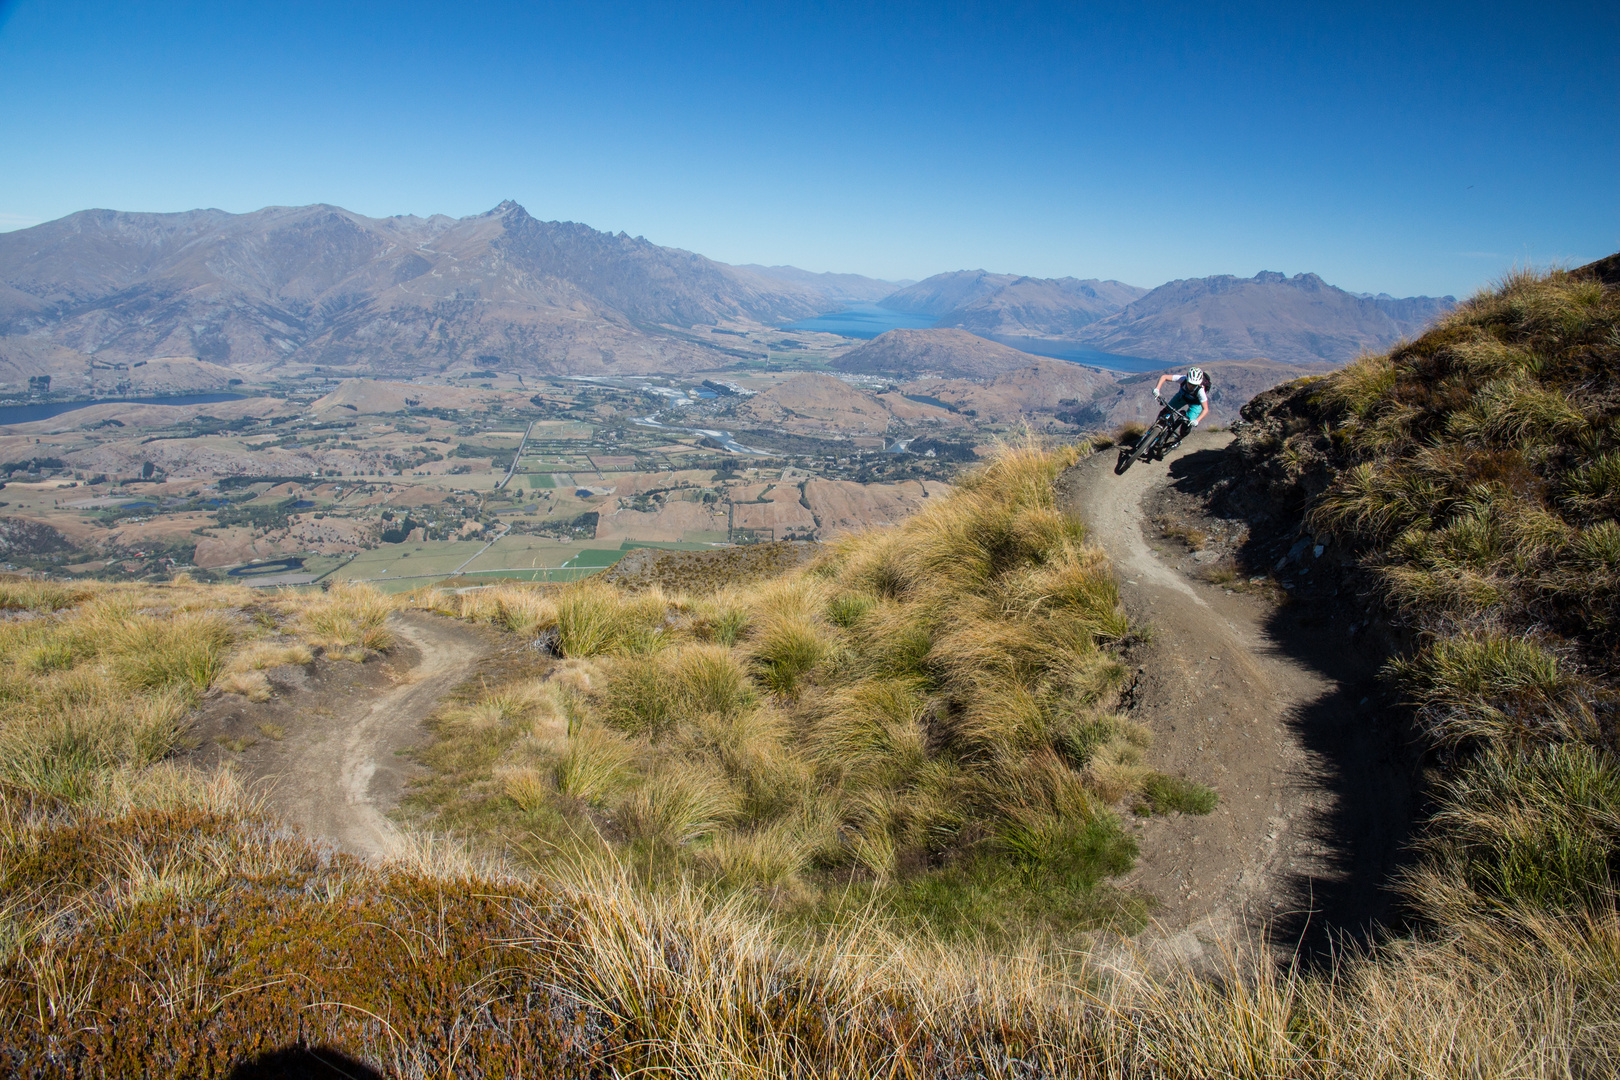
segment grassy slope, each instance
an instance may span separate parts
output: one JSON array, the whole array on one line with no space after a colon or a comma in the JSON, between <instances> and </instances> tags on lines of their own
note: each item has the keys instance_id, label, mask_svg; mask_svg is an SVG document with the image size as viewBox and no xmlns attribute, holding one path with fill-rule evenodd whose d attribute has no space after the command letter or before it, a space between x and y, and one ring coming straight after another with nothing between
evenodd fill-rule
<instances>
[{"instance_id":1,"label":"grassy slope","mask_svg":"<svg viewBox=\"0 0 1620 1080\"><path fill-rule=\"evenodd\" d=\"M1529 429L1613 438L1612 410L1595 381L1561 384L1556 369L1613 348L1609 300L1558 279L1520 282L1472 305L1412 349L1311 387L1292 408L1310 421L1270 451L1324 477L1312 494L1322 524L1356 536L1427 643L1404 669L1456 760L1455 818L1436 821L1430 868L1414 887L1429 904L1435 930L1347 960L1330 975L1235 969L1220 982L1179 974L1126 980L1017 949L926 943L886 925L848 921L811 945L756 906L697 890L700 874L766 865L740 853L776 831L806 842L806 799L832 798L841 842L822 857L869 883L929 875L932 855L962 866L981 853L1035 867L1059 865L1100 798L1146 779L1130 772L1125 738L1106 760L1107 640L1121 631L1105 574L1049 506L1051 462L968 492L967 512L939 509L929 536L899 531L851 544L822 566L748 594L692 599L573 590L474 592L463 614L531 633L551 627L569 660L549 686L489 693L444 718L488 804L536 815L576 813L666 877L656 890L605 860L577 859L574 880L541 890L433 852L392 867L362 867L281 837L221 777L205 782L151 762L153 745L123 734L82 755L76 706L120 691L142 711L236 673L253 694L251 651L321 647L340 655L381 647L375 600L356 590L299 613L147 589L113 637L85 632L102 599L14 588L3 602L35 613L7 624L6 693L31 703L0 729L33 773L8 772L0 813L0 1048L8 1069L45 1075L222 1075L240 1053L323 1042L398 1075L608 1075L652 1068L692 1075L1598 1076L1615 1072L1620 925L1589 850L1609 859L1606 631L1581 635L1552 616L1601 607L1601 592L1527 590L1539 608L1519 608L1516 556L1554 583L1614 513L1588 469L1611 447L1538 457L1534 440L1520 447L1541 506L1567 526L1562 547L1467 546L1457 499L1407 523L1442 539L1391 546L1333 471L1367 461L1379 477L1426 470L1436 431L1472 454ZM1489 395L1422 398L1451 375L1446 333L1482 354L1522 332L1550 361ZM127 660L152 609L184 603L226 626L193 664L163 667ZM1550 381L1583 421L1539 430L1515 421ZM1503 590L1489 620L1449 582ZM130 726L105 708L93 730ZM1487 507L1505 517L1523 500L1501 497ZM813 863L780 880L818 881ZM1479 423L1450 419L1480 401ZM108 680L86 696L71 679Z\"/></svg>"},{"instance_id":2,"label":"grassy slope","mask_svg":"<svg viewBox=\"0 0 1620 1080\"><path fill-rule=\"evenodd\" d=\"M1587 277L1522 274L1464 305L1419 340L1330 376L1279 389L1249 407L1248 464L1300 496L1311 529L1346 546L1370 575L1376 599L1413 639L1414 647L1391 669L1417 706L1446 777L1440 810L1427 834L1428 863L1409 884L1417 910L1444 927L1473 927L1482 916L1517 922L1533 912L1612 914L1620 844L1620 771L1616 759L1620 604L1620 293Z\"/></svg>"},{"instance_id":3,"label":"grassy slope","mask_svg":"<svg viewBox=\"0 0 1620 1080\"><path fill-rule=\"evenodd\" d=\"M550 629L567 662L539 683L502 687L439 718L437 743L423 755L438 774L421 797L437 825L500 835L531 855L626 860L651 881L689 879L754 892L818 925L874 903L930 934L1011 937L1132 919L1141 904L1100 885L1130 865L1135 848L1109 807L1132 793L1141 805L1209 805L1138 765L1145 732L1109 711L1122 670L1107 648L1127 632L1115 585L1102 555L1084 544L1082 526L1055 509L1051 484L1074 453L1011 449L896 529L848 538L817 562L746 585L686 595L592 583L554 595L507 588L460 595L427 593L417 602L529 633Z\"/></svg>"}]
</instances>

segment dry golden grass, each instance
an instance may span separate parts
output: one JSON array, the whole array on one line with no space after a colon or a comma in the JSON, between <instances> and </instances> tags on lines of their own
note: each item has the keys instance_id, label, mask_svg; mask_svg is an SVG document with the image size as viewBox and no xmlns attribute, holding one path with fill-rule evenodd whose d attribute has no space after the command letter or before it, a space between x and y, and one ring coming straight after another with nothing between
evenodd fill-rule
<instances>
[{"instance_id":1,"label":"dry golden grass","mask_svg":"<svg viewBox=\"0 0 1620 1080\"><path fill-rule=\"evenodd\" d=\"M246 599L241 590L194 587L75 585L69 590L36 582L13 580L2 583L14 605L41 613L38 617L0 624L0 781L74 800L93 799L168 753L178 738L185 713L223 672L236 632L225 612Z\"/></svg>"},{"instance_id":2,"label":"dry golden grass","mask_svg":"<svg viewBox=\"0 0 1620 1080\"><path fill-rule=\"evenodd\" d=\"M284 613L296 616L296 629L307 645L352 658L363 659L367 651L385 652L392 646L393 637L383 624L399 602L369 584L352 582L337 582L324 591L299 594L283 593L276 603Z\"/></svg>"},{"instance_id":3,"label":"dry golden grass","mask_svg":"<svg viewBox=\"0 0 1620 1080\"><path fill-rule=\"evenodd\" d=\"M439 819L525 847L542 863L580 851L578 837L597 837L654 881L703 880L807 907L842 880L888 890L982 864L979 889L1009 857L1053 888L1084 896L1129 864L1130 844L1108 804L1143 794L1149 779L1129 727L1110 713L1122 669L1110 650L1128 631L1108 562L1055 502L1053 482L1081 451L1023 444L1005 449L899 527L845 538L811 565L697 597L619 590L600 580L536 590L424 594L414 602L497 624L513 609L555 611L556 647L567 659L546 682L551 703L526 736L487 712L487 701L444 711L439 721L445 781L425 800ZM1096 917L1110 919L1120 906L1109 900Z\"/></svg>"},{"instance_id":4,"label":"dry golden grass","mask_svg":"<svg viewBox=\"0 0 1620 1080\"><path fill-rule=\"evenodd\" d=\"M173 1075L205 1025L215 1046L253 1051L274 1017L377 1012L404 985L387 1025L323 1026L334 1046L390 1072L451 1075L506 997L583 1005L601 1073L727 1077L946 1075L1089 1077L1597 1077L1620 1069L1620 921L1606 875L1620 822L1620 775L1593 737L1610 699L1578 660L1502 634L1456 635L1412 661L1436 730L1502 745L1454 775L1429 862L1408 885L1433 927L1311 972L1256 961L1265 950L1234 951L1211 969L1162 968L1121 948L1061 953L1041 929L984 943L935 941L892 913L921 857L992 857L1026 889L1106 830L1108 800L1155 790L1139 769L1144 735L1109 710L1118 669L1106 646L1126 631L1106 566L1048 500L1062 457L1015 449L918 523L849 542L810 572L730 596L632 602L587 589L487 602L455 613L527 632L551 629L531 613L570 609L573 646L593 658L561 661L548 679L493 687L440 718L488 758L489 802L512 805L537 843L576 828L584 838L546 865L543 891L443 839L409 834L388 867L330 861L269 823L229 774L201 777L165 761L188 705L208 686L298 659L297 647L241 639L234 611L264 599L200 587L89 587L70 598L31 586L4 594L39 616L0 624L0 1047L149 1046L148 1073ZM383 625L390 602L343 593L275 601L301 630L340 656ZM671 706L656 724L608 726L602 721L634 701L617 679L647 671ZM1525 515L1510 545L1606 551L1600 522L1571 535ZM1499 552L1486 526L1465 524L1433 542L1447 552ZM797 913L827 902L826 876L857 892L857 906L808 924ZM328 933L350 944L295 973L280 959ZM518 1040L549 1014L525 1007L495 1042ZM411 1028L404 1013L433 988L440 1011ZM815 638L808 660L781 646L783 625ZM1589 507L1607 497L1596 483L1578 489ZM482 940L454 935L488 919ZM491 969L454 967L488 953Z\"/></svg>"}]
</instances>

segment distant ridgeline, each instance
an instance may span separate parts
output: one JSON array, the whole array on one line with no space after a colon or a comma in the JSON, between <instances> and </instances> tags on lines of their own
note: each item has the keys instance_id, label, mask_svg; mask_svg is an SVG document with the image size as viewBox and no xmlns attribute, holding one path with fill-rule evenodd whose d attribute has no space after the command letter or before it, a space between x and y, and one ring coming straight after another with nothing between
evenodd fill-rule
<instances>
[{"instance_id":1,"label":"distant ridgeline","mask_svg":"<svg viewBox=\"0 0 1620 1080\"><path fill-rule=\"evenodd\" d=\"M153 215L92 209L0 237L0 383L46 394L55 375L84 372L114 380L96 392L181 392L229 386L243 368L335 371L406 379L460 365L478 378L517 373L616 374L715 370L765 354L737 346L745 333L724 323L769 327L830 315L823 329L869 337L893 327L957 329L1035 353L1128 370L1193 360L1343 361L1417 333L1454 303L1450 298L1362 296L1334 288L1313 274L1222 276L1171 282L1151 290L1110 280L1050 279L975 271L948 272L904 287L855 275L809 274L791 267L739 267L575 223L538 221L513 202L476 216L370 218L331 206L273 207L238 216L215 210ZM876 320L866 332L835 324L840 310ZM78 348L93 337L94 358Z\"/></svg>"},{"instance_id":2,"label":"distant ridgeline","mask_svg":"<svg viewBox=\"0 0 1620 1080\"><path fill-rule=\"evenodd\" d=\"M1135 358L1150 365L1264 358L1287 362L1346 362L1365 351L1386 347L1420 332L1456 304L1454 298L1365 296L1335 288L1314 274L1285 275L1265 270L1249 280L1228 275L1173 281L1151 291L1115 281L1031 278L960 270L933 277L883 298L881 305L901 313L934 317L933 329L959 329L1028 352L1118 369L1143 370L1142 364L1117 363Z\"/></svg>"}]
</instances>

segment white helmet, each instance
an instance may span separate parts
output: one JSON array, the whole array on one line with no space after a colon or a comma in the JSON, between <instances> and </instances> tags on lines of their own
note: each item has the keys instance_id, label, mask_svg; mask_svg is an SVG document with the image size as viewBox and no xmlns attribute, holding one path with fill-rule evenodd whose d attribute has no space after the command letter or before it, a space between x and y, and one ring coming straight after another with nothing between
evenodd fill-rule
<instances>
[{"instance_id":1,"label":"white helmet","mask_svg":"<svg viewBox=\"0 0 1620 1080\"><path fill-rule=\"evenodd\" d=\"M1186 376L1186 382L1197 384L1202 384L1205 378L1205 373L1200 367L1190 367Z\"/></svg>"}]
</instances>

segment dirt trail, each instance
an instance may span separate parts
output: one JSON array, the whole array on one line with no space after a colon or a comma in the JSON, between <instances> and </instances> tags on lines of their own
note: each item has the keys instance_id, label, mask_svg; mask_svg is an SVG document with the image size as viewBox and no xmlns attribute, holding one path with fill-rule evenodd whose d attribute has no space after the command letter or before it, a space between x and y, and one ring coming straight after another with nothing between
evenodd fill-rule
<instances>
[{"instance_id":1,"label":"dirt trail","mask_svg":"<svg viewBox=\"0 0 1620 1080\"><path fill-rule=\"evenodd\" d=\"M329 840L350 853L371 857L387 854L400 835L386 815L399 801L412 767L398 752L428 740L423 723L449 692L466 680L497 645L478 628L418 611L391 615L388 625L397 642L385 659L360 664L321 660L306 667L285 666L267 672L276 695L269 701L255 704L230 694L206 702L193 727L201 742L192 757L205 764L228 759L265 797L273 814L311 836Z\"/></svg>"},{"instance_id":2,"label":"dirt trail","mask_svg":"<svg viewBox=\"0 0 1620 1080\"><path fill-rule=\"evenodd\" d=\"M1304 708L1339 691L1334 681L1286 653L1267 631L1270 604L1190 577L1174 565L1177 543L1159 539L1143 508L1146 497L1169 482L1165 464L1139 463L1123 476L1113 475L1114 452L1091 455L1064 476L1063 495L1112 559L1132 622L1152 626L1152 641L1133 652L1132 716L1155 735L1147 762L1160 771L1204 782L1219 792L1220 804L1209 816L1162 815L1138 823L1141 859L1122 885L1148 892L1160 902L1156 929L1145 935L1158 951L1191 960L1246 940L1295 902L1293 882L1332 874L1313 827L1327 812L1334 798L1320 781L1322 770L1298 734L1297 717ZM1228 433L1194 433L1170 459L1226 445Z\"/></svg>"}]
</instances>

